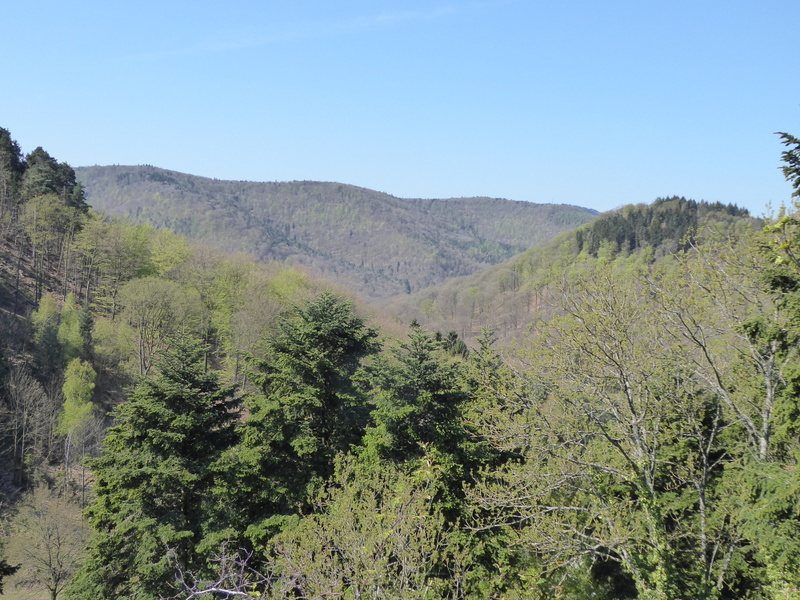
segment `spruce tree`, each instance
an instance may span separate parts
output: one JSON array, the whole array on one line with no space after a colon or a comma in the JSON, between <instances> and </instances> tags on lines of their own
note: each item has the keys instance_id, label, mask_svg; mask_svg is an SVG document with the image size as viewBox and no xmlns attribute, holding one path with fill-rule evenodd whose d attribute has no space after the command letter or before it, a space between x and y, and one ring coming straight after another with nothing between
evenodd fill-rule
<instances>
[{"instance_id":1,"label":"spruce tree","mask_svg":"<svg viewBox=\"0 0 800 600\"><path fill-rule=\"evenodd\" d=\"M238 404L233 387L221 384L216 374L203 369L204 346L192 339L177 339L157 364L158 376L141 381L128 400L116 412L116 423L107 434L102 455L93 463L96 500L87 512L95 532L84 567L74 581L71 592L73 598L111 598L152 599L169 595L176 569L201 573L206 559L199 547L214 525L208 515L215 513L213 496L209 492L214 486L214 465L222 451L231 445Z\"/></svg>"}]
</instances>

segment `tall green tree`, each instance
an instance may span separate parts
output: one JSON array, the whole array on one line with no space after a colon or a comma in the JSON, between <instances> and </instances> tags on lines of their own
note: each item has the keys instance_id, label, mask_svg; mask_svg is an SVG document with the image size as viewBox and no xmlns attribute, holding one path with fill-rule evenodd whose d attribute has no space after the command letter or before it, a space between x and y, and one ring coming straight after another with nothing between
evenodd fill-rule
<instances>
[{"instance_id":1,"label":"tall green tree","mask_svg":"<svg viewBox=\"0 0 800 600\"><path fill-rule=\"evenodd\" d=\"M25 163L19 145L10 136L10 131L0 127L0 220L4 219L6 212L19 203L19 190L23 174L25 170Z\"/></svg>"},{"instance_id":2,"label":"tall green tree","mask_svg":"<svg viewBox=\"0 0 800 600\"><path fill-rule=\"evenodd\" d=\"M502 414L491 422L505 425L505 437L492 430L492 438L524 456L488 473L474 498L490 523L515 530L520 541L542 558L545 569L563 575L565 566L603 563L615 567L616 590L635 586L636 597L649 600L720 597L733 579L732 560L743 557L729 504L723 502L716 486L728 462L722 436L728 432L724 398L693 371L700 368L693 343L686 341L670 323L672 317L697 322L687 306L659 305L657 289L671 299L684 294L680 277L667 277L670 289L656 287L646 265L620 262L599 261L563 287L561 316L541 326L526 358L533 383L527 402L500 407ZM733 347L729 356L739 356Z\"/></svg>"},{"instance_id":3,"label":"tall green tree","mask_svg":"<svg viewBox=\"0 0 800 600\"><path fill-rule=\"evenodd\" d=\"M4 580L5 578L10 576L17 572L19 568L19 565L12 565L7 562L6 559L0 559L0 593L2 593Z\"/></svg>"},{"instance_id":4,"label":"tall green tree","mask_svg":"<svg viewBox=\"0 0 800 600\"><path fill-rule=\"evenodd\" d=\"M435 468L407 474L399 468L387 465L380 469L364 469L352 460L343 460L331 482L321 491L312 514L305 516L297 525L279 534L269 551L270 567L276 575L275 582L264 596L277 599L289 597L322 598L337 597L371 599L387 598L422 599L457 597L458 584L448 586L449 571L440 568L450 553L451 540L444 519L435 504Z\"/></svg>"},{"instance_id":5,"label":"tall green tree","mask_svg":"<svg viewBox=\"0 0 800 600\"><path fill-rule=\"evenodd\" d=\"M43 382L52 380L61 373L64 366L64 360L63 347L58 336L60 321L60 308L56 299L53 295L48 293L43 295L36 310L31 315L31 319L34 329L34 344L33 363L35 375Z\"/></svg>"},{"instance_id":6,"label":"tall green tree","mask_svg":"<svg viewBox=\"0 0 800 600\"><path fill-rule=\"evenodd\" d=\"M213 468L221 453L231 445L238 404L233 387L221 384L216 374L203 370L203 346L189 338L175 339L170 353L165 353L156 365L158 373L153 379L143 379L126 402L115 413L116 424L109 430L101 456L93 462L96 500L88 510L89 520L95 531L84 567L73 582L71 593L73 598L109 598L152 599L168 594L177 568L201 573L208 557L200 550L203 540L216 526L208 517L216 511L212 493L216 472Z\"/></svg>"},{"instance_id":7,"label":"tall green tree","mask_svg":"<svg viewBox=\"0 0 800 600\"><path fill-rule=\"evenodd\" d=\"M66 297L60 313L60 318L58 330L58 339L63 349L64 359L67 364L74 359L83 357L84 342L81 330L81 311L76 302L74 294L69 293Z\"/></svg>"},{"instance_id":8,"label":"tall green tree","mask_svg":"<svg viewBox=\"0 0 800 600\"><path fill-rule=\"evenodd\" d=\"M370 414L365 395L355 381L363 359L378 351L377 333L355 314L351 304L328 292L324 292L316 298L297 308L279 323L279 331L268 343L267 355L254 363L258 371L252 376L261 391L250 400L248 419L241 428L242 443L231 456L231 470L238 499L242 527L249 525L248 537L263 541L276 531L275 526L308 505L309 500L333 473L335 457L360 442Z\"/></svg>"},{"instance_id":9,"label":"tall green tree","mask_svg":"<svg viewBox=\"0 0 800 600\"><path fill-rule=\"evenodd\" d=\"M80 285L83 301L97 304L109 312L113 320L119 310L118 295L122 286L135 277L143 277L153 273L153 266L151 262L150 240L152 228L143 224L135 225L116 220L107 220L97 215L91 215L75 238L75 245L83 263L83 273Z\"/></svg>"},{"instance_id":10,"label":"tall green tree","mask_svg":"<svg viewBox=\"0 0 800 600\"><path fill-rule=\"evenodd\" d=\"M70 481L70 471L72 452L76 437L87 425L91 421L94 407L91 401L95 386L96 373L90 364L78 358L73 358L66 368L62 390L64 395L63 410L59 417L59 433L64 436L64 465L65 469L64 478L65 489L69 489Z\"/></svg>"},{"instance_id":11,"label":"tall green tree","mask_svg":"<svg viewBox=\"0 0 800 600\"><path fill-rule=\"evenodd\" d=\"M449 355L443 342L414 325L407 341L394 348L394 358L381 363L372 369L376 408L373 414L375 425L369 433L365 444L385 460L401 464L419 461L435 462L442 465L445 481L439 482L445 487L439 491L454 501L469 470L477 468L476 457L470 451L471 440L464 418L464 410L470 395L465 387L464 362Z\"/></svg>"},{"instance_id":12,"label":"tall green tree","mask_svg":"<svg viewBox=\"0 0 800 600\"><path fill-rule=\"evenodd\" d=\"M84 212L88 210L82 186L77 180L73 169L65 163L59 163L41 147L37 148L26 156L26 169L22 179L22 195L25 200L29 200L35 197L50 194L58 196L63 204L71 208Z\"/></svg>"},{"instance_id":13,"label":"tall green tree","mask_svg":"<svg viewBox=\"0 0 800 600\"><path fill-rule=\"evenodd\" d=\"M479 409L475 405L478 388L463 357L466 352L455 344L455 335L445 338L427 333L414 323L407 340L394 347L390 356L376 360L370 369L371 390L374 396L373 426L369 428L357 455L367 474L372 470L398 471L415 480L425 480L431 507L441 518L438 536L447 537L448 551L429 558L428 583L440 587L442 596L469 597L487 597L507 591L513 577L509 578L510 557L500 536L496 531L464 532L463 527L473 510L465 498L465 489L474 483L480 469L496 464L503 459L478 433L469 418L470 411Z\"/></svg>"}]
</instances>

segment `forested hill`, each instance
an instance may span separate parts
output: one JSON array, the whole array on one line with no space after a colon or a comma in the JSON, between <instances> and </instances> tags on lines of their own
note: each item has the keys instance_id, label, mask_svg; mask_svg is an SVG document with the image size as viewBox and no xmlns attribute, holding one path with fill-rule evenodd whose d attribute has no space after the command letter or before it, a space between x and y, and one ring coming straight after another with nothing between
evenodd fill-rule
<instances>
[{"instance_id":1,"label":"forested hill","mask_svg":"<svg viewBox=\"0 0 800 600\"><path fill-rule=\"evenodd\" d=\"M139 600L335 598L605 600L797 600L800 583L800 403L800 216L797 207L764 224L735 207L672 198L611 212L503 263L413 298L428 323L456 318L464 330L404 328L377 306L368 309L331 286L285 266L191 244L171 231L106 217L89 208L71 169L39 148L28 154L0 127L0 538L0 580L10 597ZM784 175L800 191L800 139L785 135ZM476 332L482 323L496 329L466 343L458 334ZM504 330L518 334L512 347L497 342Z\"/></svg>"},{"instance_id":2,"label":"forested hill","mask_svg":"<svg viewBox=\"0 0 800 600\"><path fill-rule=\"evenodd\" d=\"M728 227L737 222L759 224L745 209L732 205L691 200L682 197L658 198L651 204L628 205L601 215L591 222L559 235L508 260L467 277L459 277L409 296L395 298L387 308L406 321L416 320L433 330L454 331L467 340L478 338L486 327L504 339L509 339L525 332L534 317L550 310L553 295L561 280L560 271L574 271L583 259L612 258L645 251L652 260L686 250L693 244L696 232L708 226Z\"/></svg>"},{"instance_id":3,"label":"forested hill","mask_svg":"<svg viewBox=\"0 0 800 600\"><path fill-rule=\"evenodd\" d=\"M691 241L690 236L706 219L727 220L732 218L749 216L748 210L730 204L699 202L681 197L658 198L652 205L628 205L617 211L607 213L589 225L579 228L575 233L578 250L596 257L605 244L615 251L634 251L645 246L671 251L679 248L686 249Z\"/></svg>"},{"instance_id":4,"label":"forested hill","mask_svg":"<svg viewBox=\"0 0 800 600\"><path fill-rule=\"evenodd\" d=\"M305 267L350 287L371 300L413 292L457 276L467 275L505 260L560 233L589 222L598 214L589 209L565 205L541 204L490 198L428 199L400 199L384 193L349 185L319 182L243 182L215 180L147 166L95 166L75 169L91 205L102 212L172 229L177 233L232 251L246 251L261 259L285 261Z\"/></svg>"}]
</instances>

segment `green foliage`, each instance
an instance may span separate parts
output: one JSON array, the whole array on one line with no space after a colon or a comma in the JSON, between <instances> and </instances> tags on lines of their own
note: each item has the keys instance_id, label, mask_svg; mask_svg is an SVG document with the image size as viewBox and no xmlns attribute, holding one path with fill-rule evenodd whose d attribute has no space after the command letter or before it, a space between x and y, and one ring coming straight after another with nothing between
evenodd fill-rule
<instances>
[{"instance_id":1,"label":"green foliage","mask_svg":"<svg viewBox=\"0 0 800 600\"><path fill-rule=\"evenodd\" d=\"M38 308L31 315L31 319L34 329L34 371L41 382L50 381L60 374L64 365L64 358L63 347L59 340L60 310L56 298L51 294L44 294L41 299Z\"/></svg>"},{"instance_id":2,"label":"green foliage","mask_svg":"<svg viewBox=\"0 0 800 600\"><path fill-rule=\"evenodd\" d=\"M201 242L215 245L232 252L246 251L261 259L305 266L374 299L416 291L457 275L465 275L508 258L560 233L593 219L594 211L566 205L547 205L488 198L465 198L441 200L405 200L362 188L341 184L302 181L282 183L265 183L218 181L150 167L114 167L82 167L78 172L95 207L108 213L167 228Z\"/></svg>"},{"instance_id":3,"label":"green foliage","mask_svg":"<svg viewBox=\"0 0 800 600\"><path fill-rule=\"evenodd\" d=\"M149 374L118 408L101 457L92 462L95 498L88 512L94 532L85 564L70 588L74 598L188 598L206 594L272 597L628 599L770 600L796 598L800 582L800 481L797 477L800 405L800 217L785 210L763 230L739 208L670 197L648 206L628 206L498 267L413 298L443 334L428 335L415 323L406 339L382 353L377 332L343 299L287 265L259 265L250 258L195 248L174 233L83 214L65 171L43 151L32 152L30 166L5 131L0 129L0 230L14 249L21 287L35 279L31 298L57 281L59 297L43 293L28 332L16 315L2 313L4 365L0 375L0 449L17 488L60 477L57 448L65 447L63 497L78 489L69 458L72 446L90 454L93 403L117 404L128 370ZM289 186L299 202L280 205L273 219L248 204L255 189L243 184L230 201L249 217L240 239L257 229L271 232L270 251L290 258L299 248L325 265L337 239L312 248L302 236L333 219L347 229L349 252L335 267L348 274L369 272L375 294L411 277L418 259L440 274L457 272L468 261L497 261L520 240L526 219L486 218L483 200L402 201L343 186L335 191L353 202L334 202L327 185L298 182ZM145 168L122 177L143 177L155 207L200 236L220 230L229 212L202 199L192 210L207 213L199 225L170 202L192 178ZM209 366L222 365L251 392L246 412ZM52 521L45 512L12 528L19 549L42 550L25 535ZM786 177L797 188L800 141L784 134ZM468 346L487 323L519 343L513 348L498 346L490 333ZM414 241L441 233L452 249L431 241L420 260ZM7 277L15 268L0 269L6 299L23 297ZM381 241L380 251L357 249L373 235ZM17 561L9 543L0 576ZM66 526L77 514L72 507L56 524ZM435 222L444 210L452 220L441 230ZM152 358L171 346L159 364ZM38 382L25 369L32 361Z\"/></svg>"},{"instance_id":4,"label":"green foliage","mask_svg":"<svg viewBox=\"0 0 800 600\"><path fill-rule=\"evenodd\" d=\"M370 434L371 439L382 458L400 462L417 460L427 456L439 461L444 461L453 469L469 468L462 454L467 436L461 417L467 394L462 388L461 363L447 356L443 343L417 326L412 329L407 342L402 343L395 351L395 361L381 363L373 369L374 377L373 387L376 391L375 429Z\"/></svg>"},{"instance_id":5,"label":"green foliage","mask_svg":"<svg viewBox=\"0 0 800 600\"><path fill-rule=\"evenodd\" d=\"M778 133L782 143L788 148L781 155L783 163L782 171L787 181L789 181L794 189L792 195L796 197L800 196L800 140L797 138L787 133Z\"/></svg>"},{"instance_id":6,"label":"green foliage","mask_svg":"<svg viewBox=\"0 0 800 600\"><path fill-rule=\"evenodd\" d=\"M8 130L0 128L0 215L4 215L7 210L19 202L19 190L23 174L25 170L25 164L20 147L11 137Z\"/></svg>"},{"instance_id":7,"label":"green foliage","mask_svg":"<svg viewBox=\"0 0 800 600\"><path fill-rule=\"evenodd\" d=\"M367 400L355 381L363 359L377 351L376 332L355 314L351 304L325 291L279 322L277 334L269 340L267 355L253 362L258 371L252 377L260 391L249 402L249 418L241 428L242 443L231 456L233 480L228 483L238 496L244 522L250 525L253 537L261 539L272 530L275 515L290 515L305 505L332 474L335 457L360 441L368 419Z\"/></svg>"},{"instance_id":8,"label":"green foliage","mask_svg":"<svg viewBox=\"0 0 800 600\"><path fill-rule=\"evenodd\" d=\"M91 401L95 385L96 373L90 364L75 357L67 366L64 376L63 394L65 399L63 409L59 421L60 433L69 436L74 434L91 416L93 409Z\"/></svg>"},{"instance_id":9,"label":"green foliage","mask_svg":"<svg viewBox=\"0 0 800 600\"><path fill-rule=\"evenodd\" d=\"M81 330L81 309L77 306L74 294L68 293L60 314L60 320L58 330L58 340L63 349L64 359L67 363L76 358L84 357L84 337Z\"/></svg>"},{"instance_id":10,"label":"green foliage","mask_svg":"<svg viewBox=\"0 0 800 600\"><path fill-rule=\"evenodd\" d=\"M199 308L196 299L178 284L169 280L152 277L132 279L119 289L118 302L124 307L121 316L135 331L135 336L132 341L138 361L138 374L145 375L149 372L156 352L172 336L194 333L198 330Z\"/></svg>"},{"instance_id":11,"label":"green foliage","mask_svg":"<svg viewBox=\"0 0 800 600\"><path fill-rule=\"evenodd\" d=\"M84 285L88 288L87 295L101 308L115 317L119 308L118 303L118 294L123 284L136 277L143 277L151 274L153 269L149 244L153 229L144 225L134 225L118 221L111 221L95 216L87 221L75 239L75 247L86 266L86 280Z\"/></svg>"},{"instance_id":12,"label":"green foliage","mask_svg":"<svg viewBox=\"0 0 800 600\"><path fill-rule=\"evenodd\" d=\"M88 510L89 520L95 531L86 563L71 587L72 598L157 598L170 588L176 564L186 569L201 569L208 558L197 551L203 540L216 525L207 519L213 511L215 499L210 493L216 476L214 466L220 454L232 444L237 402L230 386L220 385L215 374L203 370L203 346L187 338L174 339L171 352L163 355L157 365L158 373L155 378L142 380L126 402L115 413L115 425L108 431L102 456L93 463L96 500Z\"/></svg>"},{"instance_id":13,"label":"green foliage","mask_svg":"<svg viewBox=\"0 0 800 600\"><path fill-rule=\"evenodd\" d=\"M4 559L0 559L0 594L3 590L4 579L16 573L19 568L19 565L11 565Z\"/></svg>"},{"instance_id":14,"label":"green foliage","mask_svg":"<svg viewBox=\"0 0 800 600\"><path fill-rule=\"evenodd\" d=\"M168 229L157 229L154 233L150 246L150 261L153 267L155 274L159 276L165 276L185 263L191 257L191 252L188 241L185 237L177 235L172 231Z\"/></svg>"},{"instance_id":15,"label":"green foliage","mask_svg":"<svg viewBox=\"0 0 800 600\"><path fill-rule=\"evenodd\" d=\"M36 149L26 156L26 168L22 180L22 195L24 199L29 200L39 196L50 194L56 195L65 206L84 212L89 209L85 199L82 185L77 182L74 170L65 163L59 163L39 146Z\"/></svg>"},{"instance_id":16,"label":"green foliage","mask_svg":"<svg viewBox=\"0 0 800 600\"><path fill-rule=\"evenodd\" d=\"M675 244L675 249L687 249L691 241L691 236L708 216L713 216L718 219L728 219L748 216L748 211L729 204L698 202L680 197L658 199L650 205L626 206L622 210L606 213L590 224L577 229L575 233L579 251L584 251L596 257L605 243L611 252L629 252L647 246L658 247L665 243Z\"/></svg>"},{"instance_id":17,"label":"green foliage","mask_svg":"<svg viewBox=\"0 0 800 600\"><path fill-rule=\"evenodd\" d=\"M89 359L93 356L93 340L94 318L90 310L88 301L82 306L78 316L78 330L81 340L81 345L80 358Z\"/></svg>"},{"instance_id":18,"label":"green foliage","mask_svg":"<svg viewBox=\"0 0 800 600\"><path fill-rule=\"evenodd\" d=\"M452 548L443 518L431 500L434 486L432 470L408 475L392 467L371 471L359 467L351 461L341 461L333 480L320 493L314 504L315 511L276 537L270 553L270 566L277 576L277 581L269 591L268 598L282 598L293 595L303 597L392 598L425 599L446 597L448 592L457 594L458 584L438 569Z\"/></svg>"},{"instance_id":19,"label":"green foliage","mask_svg":"<svg viewBox=\"0 0 800 600\"><path fill-rule=\"evenodd\" d=\"M80 213L74 208L67 205L54 193L34 197L24 205L20 219L31 242L40 252L51 255L56 255L64 243L65 238L72 235L79 227L80 219Z\"/></svg>"}]
</instances>

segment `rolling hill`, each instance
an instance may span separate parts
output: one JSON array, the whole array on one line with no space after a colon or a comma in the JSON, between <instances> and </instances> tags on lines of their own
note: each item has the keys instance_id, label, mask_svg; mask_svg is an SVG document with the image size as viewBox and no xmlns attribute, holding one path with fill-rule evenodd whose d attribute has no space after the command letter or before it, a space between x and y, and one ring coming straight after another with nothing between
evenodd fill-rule
<instances>
[{"instance_id":1,"label":"rolling hill","mask_svg":"<svg viewBox=\"0 0 800 600\"><path fill-rule=\"evenodd\" d=\"M359 292L368 301L376 302L392 296L412 293L454 277L468 275L506 260L565 231L591 221L598 213L589 209L566 205L540 204L492 198L406 199L351 185L310 181L276 182L221 181L147 166L94 166L75 169L90 204L101 212L171 229L192 239L228 250L248 252L260 259L283 261L341 283Z\"/></svg>"},{"instance_id":2,"label":"rolling hill","mask_svg":"<svg viewBox=\"0 0 800 600\"><path fill-rule=\"evenodd\" d=\"M507 341L528 331L528 326L536 315L549 314L565 273L580 271L582 263L602 257L608 258L631 255L647 250L653 260L687 250L694 241L694 234L705 226L714 225L724 230L736 222L745 227L761 227L761 221L750 217L748 211L735 206L672 197L658 199L651 204L627 205L618 210L603 213L591 222L559 235L509 259L468 276L452 278L444 283L412 294L393 299L384 307L403 321L416 320L431 330L454 331L464 340L475 340L485 328L494 331L500 339Z\"/></svg>"}]
</instances>

